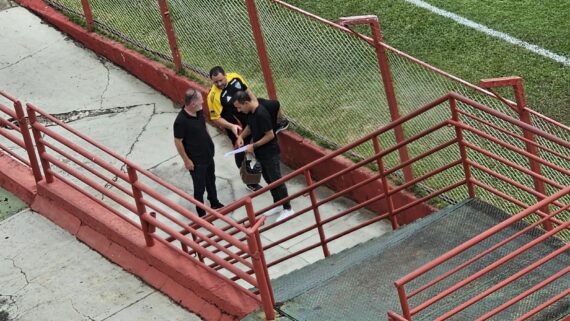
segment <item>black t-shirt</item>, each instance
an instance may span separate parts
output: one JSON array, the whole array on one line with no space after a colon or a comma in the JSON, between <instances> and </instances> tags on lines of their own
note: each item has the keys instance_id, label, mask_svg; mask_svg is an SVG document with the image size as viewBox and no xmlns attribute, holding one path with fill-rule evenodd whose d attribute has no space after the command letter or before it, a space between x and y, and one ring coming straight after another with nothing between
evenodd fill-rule
<instances>
[{"instance_id":1,"label":"black t-shirt","mask_svg":"<svg viewBox=\"0 0 570 321\"><path fill-rule=\"evenodd\" d=\"M249 116L248 123L250 127L253 142L256 142L262 138L267 131L274 130L274 128L271 116L264 104L260 103L257 109ZM254 149L255 156L259 159L266 159L280 152L276 135L272 140L265 144ZM271 101L263 100L269 103L271 109L276 101Z\"/></svg>"},{"instance_id":2,"label":"black t-shirt","mask_svg":"<svg viewBox=\"0 0 570 321\"><path fill-rule=\"evenodd\" d=\"M174 123L174 137L182 140L186 154L195 164L206 164L213 161L214 153L214 144L206 128L205 120L202 109L196 113L196 117L190 116L183 108L179 113Z\"/></svg>"},{"instance_id":3,"label":"black t-shirt","mask_svg":"<svg viewBox=\"0 0 570 321\"><path fill-rule=\"evenodd\" d=\"M270 100L262 98L258 98L258 102L265 107L268 112L269 112L273 128L275 129L277 125L277 117L280 106L280 105L279 101L275 100Z\"/></svg>"},{"instance_id":4,"label":"black t-shirt","mask_svg":"<svg viewBox=\"0 0 570 321\"><path fill-rule=\"evenodd\" d=\"M227 85L221 92L220 96L221 104L223 108L221 113L221 117L233 124L238 124L245 128L247 121L247 115L243 113L237 111L234 105L234 96L236 92L241 91L246 91L248 87L238 78L234 78L229 80Z\"/></svg>"}]
</instances>

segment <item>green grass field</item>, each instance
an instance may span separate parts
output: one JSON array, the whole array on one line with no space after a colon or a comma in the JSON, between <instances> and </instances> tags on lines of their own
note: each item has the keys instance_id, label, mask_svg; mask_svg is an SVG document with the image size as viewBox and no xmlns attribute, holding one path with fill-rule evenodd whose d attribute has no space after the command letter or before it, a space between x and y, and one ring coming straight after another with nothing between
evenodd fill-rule
<instances>
[{"instance_id":1,"label":"green grass field","mask_svg":"<svg viewBox=\"0 0 570 321\"><path fill-rule=\"evenodd\" d=\"M565 124L570 124L570 67L543 57L524 49L492 37L402 0L381 0L373 1L351 0L334 0L320 1L290 0L289 2L303 9L333 21L342 16L373 14L379 16L385 42L441 69L475 84L481 79L486 78L515 75L523 77L529 106L536 110ZM427 0L428 3L524 41L539 46L570 59L570 2L564 0L538 1L524 0L519 1L439 0Z\"/></svg>"}]
</instances>

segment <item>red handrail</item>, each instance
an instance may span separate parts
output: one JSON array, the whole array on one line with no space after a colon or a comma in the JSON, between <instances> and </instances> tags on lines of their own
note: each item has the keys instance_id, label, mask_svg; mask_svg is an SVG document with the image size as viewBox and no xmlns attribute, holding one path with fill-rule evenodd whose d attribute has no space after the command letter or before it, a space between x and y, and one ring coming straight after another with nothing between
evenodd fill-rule
<instances>
[{"instance_id":1,"label":"red handrail","mask_svg":"<svg viewBox=\"0 0 570 321\"><path fill-rule=\"evenodd\" d=\"M443 263L464 251L464 250L473 246L501 230L519 221L538 210L542 207L549 204L570 193L570 185L539 202L512 216L500 223L476 236L459 246L449 251L436 259L412 272L396 281L395 284L400 287L428 271L434 267Z\"/></svg>"},{"instance_id":2,"label":"red handrail","mask_svg":"<svg viewBox=\"0 0 570 321\"><path fill-rule=\"evenodd\" d=\"M564 229L569 229L570 221L562 224L507 255L483 269L420 304L412 310L407 303L408 299L427 288L427 285L421 287L410 294L406 295L404 288L406 284L461 253L505 228L538 211L545 206L553 203L562 197L570 194L570 185L552 195L537 203L514 215L502 222L449 251L427 264L419 268L400 279L394 282L400 296L400 300L404 316L410 321L412 316L434 303L475 279L507 261L529 248ZM533 263L517 273L464 303L445 314L439 320L443 320L454 315L462 310L509 283L552 258L566 251L570 248L570 244L567 245L553 252L548 256ZM457 268L429 283L429 285L433 285L451 274L464 267L467 263L464 264ZM554 216L570 207L570 204L542 219L544 220ZM480 255L468 262L471 262L484 255Z\"/></svg>"},{"instance_id":3,"label":"red handrail","mask_svg":"<svg viewBox=\"0 0 570 321\"><path fill-rule=\"evenodd\" d=\"M257 280L241 270L237 265L230 264L205 247L212 246L242 265L246 268L253 269L254 265L217 242L213 241L203 233L174 217L160 207L142 197L143 193L158 202L176 211L184 217L193 220L197 228L202 228L244 253L248 253L246 257L253 257L250 246L227 233L162 195L138 180L136 173L141 173L165 188L173 187L159 178L75 130L56 118L31 104L27 104L28 110L38 145L44 148L40 152L40 158L45 164L46 173L72 186L93 200L143 231L148 246L152 246L154 239L159 239L149 226L155 226L182 243L183 247L189 246L202 257L206 257L256 288L260 285ZM70 133L125 164L129 170L129 175L83 148L72 143L62 135L55 132L37 121L35 113L65 129ZM78 185L67 179L50 168L49 163L56 166L125 208L141 218L140 226L126 216L95 197ZM46 147L85 169L92 174L118 189L134 202L129 201L106 188L102 187L96 182L49 153ZM132 186L133 190L131 191L92 168L72 155L48 141L46 136L55 141L119 178ZM204 247L194 240L190 240L163 222L145 212L145 206L149 206L171 222L190 231L194 237L206 243ZM197 204L204 207L209 213L226 222L240 232L258 234L258 229L264 220L253 221L254 228L247 229L230 219L207 207L202 204ZM174 192L193 202L197 202L178 188L169 188ZM46 137L41 137L40 133L44 133Z\"/></svg>"},{"instance_id":4,"label":"red handrail","mask_svg":"<svg viewBox=\"0 0 570 321\"><path fill-rule=\"evenodd\" d=\"M196 203L195 199L184 192L74 130L56 118L28 103L29 112L36 112L128 166L129 175L106 162L86 150L71 143L63 136L39 123L30 114L32 129L45 134L123 180L132 186L133 192L111 180L44 138L37 136L38 148L44 146L75 163L119 190L136 202L128 203L108 190L98 187L96 182L80 173L44 150L40 150L41 160L57 166L139 216L141 220L140 226L103 202L99 203L144 231L145 238L156 239L176 248L149 230L155 225L170 236L167 241L178 240L182 245L182 251L187 254L188 247L201 258L207 258L213 262L210 266L213 271L223 268L234 274L233 280L242 279L260 290L265 305L274 301L267 269L307 250L322 246L326 257L326 245L332 241L387 217L394 218L400 213L420 203L466 184L471 184L488 189L517 205L526 206L519 201L468 176L464 179L447 185L425 196L384 213L380 213L374 218L333 235L326 235L323 226L355 210L383 199L389 199L396 194L416 184L459 165L476 168L543 200L495 227L499 228L506 222L514 222L531 213L538 213L543 217L539 222L550 220L559 225L544 237L567 228L567 224L553 218L559 211L548 215L540 212L540 207L549 204L563 206L555 196L568 191L564 185L522 167L458 137L458 131L469 131L564 174L570 174L569 170L551 163L468 125L455 116L461 114L475 120L482 120L476 116L460 110L456 101L468 105L489 115L518 127L559 145L563 148L569 148L570 144L558 138L455 93L450 93L420 107L415 111L341 148L294 171L260 190L224 208L224 213L246 206L248 218L237 222L199 203L210 215L205 219L200 218L181 206L163 196L136 178L136 172L140 173L187 200ZM379 179L385 183L386 176L455 144L474 150L491 159L505 163L561 190L551 196L535 191L513 179L500 174L467 158L465 154L457 155L458 159L421 175L402 185L387 189L382 193L325 219L316 218L317 222L296 232L263 246L258 235L291 219L265 226L265 218L255 219L264 211L307 193L314 193L315 189L343 175L374 162L382 164L382 159L395 151L435 132L446 126L456 127L456 136L388 169L381 167L378 174L321 200L314 198L310 206L298 211L295 215L301 215L351 191ZM374 143L378 136L424 114L428 111L442 105L449 107L457 114L451 119L447 119L384 150L377 146L373 155L329 176L323 178L280 201L255 213L250 200L296 176L303 175L306 179L312 169L333 158L349 152L355 147L368 142ZM315 228L323 229L318 242L295 252L266 262L263 252ZM406 300L430 286L424 286L407 296L402 285L408 281L404 278L397 281L397 289L401 296L404 315L407 319L422 309L447 295L439 295L410 310ZM143 198L143 194L172 209L194 222L188 226L148 199ZM157 213L183 229L179 232L145 212L145 207L151 208ZM509 132L483 120L494 128L524 143L526 138ZM45 172L75 187L81 188L47 167ZM450 293L473 279L475 275L448 289ZM227 226L220 227L213 224L213 220L223 220ZM440 261L436 260L422 269L430 269ZM246 267L246 272L237 267L237 262ZM470 245L473 239L464 244L466 250ZM228 250L231 246L236 246L237 252ZM238 238L233 235L241 232L244 236ZM500 265L504 261L497 261L492 267ZM217 244L220 241L228 241L226 245ZM194 239L186 237L189 232ZM479 235L480 241L486 237ZM440 276L435 283L444 278ZM203 227L206 232L198 231ZM249 275L255 272L255 278Z\"/></svg>"}]
</instances>

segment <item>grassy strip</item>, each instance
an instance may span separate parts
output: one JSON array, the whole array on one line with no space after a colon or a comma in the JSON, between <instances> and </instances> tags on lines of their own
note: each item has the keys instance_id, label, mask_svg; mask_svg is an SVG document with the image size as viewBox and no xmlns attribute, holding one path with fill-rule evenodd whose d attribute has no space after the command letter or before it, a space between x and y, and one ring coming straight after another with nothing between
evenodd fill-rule
<instances>
[{"instance_id":1,"label":"grassy strip","mask_svg":"<svg viewBox=\"0 0 570 321\"><path fill-rule=\"evenodd\" d=\"M0 221L4 220L12 215L17 213L27 206L26 204L9 192L5 190L0 188Z\"/></svg>"},{"instance_id":2,"label":"grassy strip","mask_svg":"<svg viewBox=\"0 0 570 321\"><path fill-rule=\"evenodd\" d=\"M342 16L373 14L379 16L386 42L435 66L470 82L476 83L483 78L518 75L524 78L528 103L534 109L565 124L570 124L570 115L567 111L570 104L570 68L532 53L524 49L491 37L403 1L380 0L376 1L340 0L318 1L292 0L288 2L333 21ZM568 5L562 0L550 1L548 7L540 6L540 15L529 0L508 20L489 24L498 30L508 33L514 29L519 31L512 34L523 40L550 48L562 54L568 54L570 50L569 36L570 28L563 28L570 23L567 17L569 11L559 9ZM519 2L511 4L505 1L484 7L477 0L448 1L429 1L435 5L446 3L451 11L462 6L461 13L485 23L509 14L512 6L517 7ZM513 20L518 21L509 29L503 27ZM548 24L541 16L555 17ZM540 29L549 34L546 38ZM542 36L542 42L534 41ZM479 20L484 15L487 19ZM544 26L542 29L535 26Z\"/></svg>"}]
</instances>

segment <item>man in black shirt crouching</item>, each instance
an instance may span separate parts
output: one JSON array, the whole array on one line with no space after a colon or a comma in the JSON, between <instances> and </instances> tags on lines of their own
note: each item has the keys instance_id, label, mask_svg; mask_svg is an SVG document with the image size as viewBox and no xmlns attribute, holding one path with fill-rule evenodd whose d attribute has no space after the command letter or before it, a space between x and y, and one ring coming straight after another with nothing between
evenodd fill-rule
<instances>
[{"instance_id":1,"label":"man in black shirt crouching","mask_svg":"<svg viewBox=\"0 0 570 321\"><path fill-rule=\"evenodd\" d=\"M205 120L201 106L203 101L201 93L193 89L189 89L185 94L184 107L179 113L174 123L174 129L175 145L179 154L183 161L185 167L190 173L193 181L194 197L197 201L203 203L204 192L207 191L211 209L217 209L225 206L218 201L215 179L214 144L207 130ZM196 211L201 218L206 215L205 210L196 205Z\"/></svg>"},{"instance_id":2,"label":"man in black shirt crouching","mask_svg":"<svg viewBox=\"0 0 570 321\"><path fill-rule=\"evenodd\" d=\"M247 145L247 152L255 154L257 161L261 164L262 170L262 175L267 184L269 184L281 178L280 161L279 157L280 151L273 125L275 117L271 115L269 110L274 111L279 110L279 102L274 100L263 100L252 97L245 91L237 91L234 96L234 105L238 111L249 115L247 121L247 125L237 138L236 144L240 147L244 145L243 137L248 137L251 133L251 143ZM287 197L288 193L285 184L282 184L271 190L274 203ZM280 221L294 214L289 202L284 203L277 221ZM277 211L267 211L265 215L277 214Z\"/></svg>"}]
</instances>

